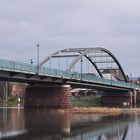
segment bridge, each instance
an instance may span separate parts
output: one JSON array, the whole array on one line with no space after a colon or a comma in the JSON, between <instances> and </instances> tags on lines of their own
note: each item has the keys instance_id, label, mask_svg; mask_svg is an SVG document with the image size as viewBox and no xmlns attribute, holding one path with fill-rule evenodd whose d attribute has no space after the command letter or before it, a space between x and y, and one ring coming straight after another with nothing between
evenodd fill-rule
<instances>
[{"instance_id":1,"label":"bridge","mask_svg":"<svg viewBox=\"0 0 140 140\"><path fill-rule=\"evenodd\" d=\"M103 101L107 103L112 101L113 102L128 102L132 104L132 102L136 102L136 91L140 91L140 86L131 83L128 77L125 73L121 65L117 59L110 51L103 48L96 47L98 48L73 48L60 50L46 57L43 61L36 65L19 62L0 59L0 80L22 82L27 83L30 85L27 89L26 94L27 103L24 103L28 106L32 106L33 103L35 106L50 106L54 103L54 99L51 101L49 100L55 97L55 102L56 106L58 106L56 102L60 102L60 96L64 96L65 102L62 106L70 106L69 97L70 99L70 86L75 87L95 89L104 92L104 97ZM44 95L49 101L47 105L45 104L46 100L40 99L41 95L44 99ZM32 101L35 97L36 103L34 100L32 104ZM47 90L51 93L46 94ZM39 95L39 99L37 99Z\"/></svg>"}]
</instances>

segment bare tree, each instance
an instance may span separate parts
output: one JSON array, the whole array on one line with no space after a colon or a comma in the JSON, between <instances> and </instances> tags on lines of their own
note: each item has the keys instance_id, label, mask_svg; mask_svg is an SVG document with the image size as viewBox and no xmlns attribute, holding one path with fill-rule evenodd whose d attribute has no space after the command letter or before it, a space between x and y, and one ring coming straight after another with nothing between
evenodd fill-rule
<instances>
[{"instance_id":1,"label":"bare tree","mask_svg":"<svg viewBox=\"0 0 140 140\"><path fill-rule=\"evenodd\" d=\"M11 95L12 88L12 84L9 82L0 81L0 99L3 100L7 101L7 100Z\"/></svg>"}]
</instances>

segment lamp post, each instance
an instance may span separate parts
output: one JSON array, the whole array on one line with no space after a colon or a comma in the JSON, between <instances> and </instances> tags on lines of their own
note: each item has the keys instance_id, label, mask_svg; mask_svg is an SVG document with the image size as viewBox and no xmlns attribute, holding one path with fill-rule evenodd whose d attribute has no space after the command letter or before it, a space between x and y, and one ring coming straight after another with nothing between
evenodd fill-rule
<instances>
[{"instance_id":1,"label":"lamp post","mask_svg":"<svg viewBox=\"0 0 140 140\"><path fill-rule=\"evenodd\" d=\"M130 94L130 98L131 102L130 100L131 104L131 109L133 105L133 94L131 90ZM132 91L132 73L130 73L130 87Z\"/></svg>"},{"instance_id":2,"label":"lamp post","mask_svg":"<svg viewBox=\"0 0 140 140\"><path fill-rule=\"evenodd\" d=\"M37 45L37 74L39 74L39 55L40 47L39 49L40 45L38 43Z\"/></svg>"},{"instance_id":3,"label":"lamp post","mask_svg":"<svg viewBox=\"0 0 140 140\"><path fill-rule=\"evenodd\" d=\"M81 81L82 79L83 67L83 58L81 58Z\"/></svg>"},{"instance_id":4,"label":"lamp post","mask_svg":"<svg viewBox=\"0 0 140 140\"><path fill-rule=\"evenodd\" d=\"M132 73L130 73L130 79L131 89L132 87Z\"/></svg>"}]
</instances>

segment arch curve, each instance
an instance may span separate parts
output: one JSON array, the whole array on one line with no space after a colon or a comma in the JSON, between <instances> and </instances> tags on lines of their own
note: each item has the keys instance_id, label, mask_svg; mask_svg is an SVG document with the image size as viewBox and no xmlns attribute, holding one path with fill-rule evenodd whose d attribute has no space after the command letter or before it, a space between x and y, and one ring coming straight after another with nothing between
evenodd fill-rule
<instances>
[{"instance_id":1,"label":"arch curve","mask_svg":"<svg viewBox=\"0 0 140 140\"><path fill-rule=\"evenodd\" d=\"M64 49L56 52L52 54L47 57L40 63L39 67L41 67L46 63L52 58L55 57L66 57L66 56L62 54L69 53L77 53L76 55L74 54L68 56L73 57L74 57L74 59L67 68L66 70L69 71L73 68L78 61L84 57L91 63L98 73L100 77L104 77L103 74L104 71L108 69L109 71L110 69L110 73L114 73L112 68L108 68L104 69L99 68L98 63L107 63L107 61L105 62L106 61L101 61L99 62L92 58L93 57L89 55L87 55L91 53L95 54L94 58L98 57L95 55L99 53L106 55L106 57L110 58L110 59L113 64L115 63L118 68L116 68L116 72L117 70L120 74L121 76L120 80L118 77L119 80L123 81L128 82L127 78L121 65L116 57L108 50L104 48L100 47L97 47L93 48L74 48ZM103 55L99 56L99 55L97 56L102 58Z\"/></svg>"}]
</instances>

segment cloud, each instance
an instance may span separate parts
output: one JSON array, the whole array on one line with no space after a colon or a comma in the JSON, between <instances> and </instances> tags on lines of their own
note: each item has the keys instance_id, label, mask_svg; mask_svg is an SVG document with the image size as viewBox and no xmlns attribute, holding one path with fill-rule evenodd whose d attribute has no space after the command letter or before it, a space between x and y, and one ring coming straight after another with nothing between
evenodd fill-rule
<instances>
[{"instance_id":1,"label":"cloud","mask_svg":"<svg viewBox=\"0 0 140 140\"><path fill-rule=\"evenodd\" d=\"M122 65L127 73L134 72L134 75L139 75L139 67L140 63L138 60L140 49L139 45L140 43L139 36L140 38L140 8L139 10L140 0L120 0L116 1L108 0L104 1L96 0L73 0L69 1L63 0L26 0L22 1L16 0L0 0L0 47L1 49L0 54L1 58L16 60L27 62L32 58L36 61L36 44L39 43L40 47L41 59L45 58L49 54L60 49L74 47L94 47L99 46L104 47L108 49L114 53L119 60Z\"/></svg>"}]
</instances>

